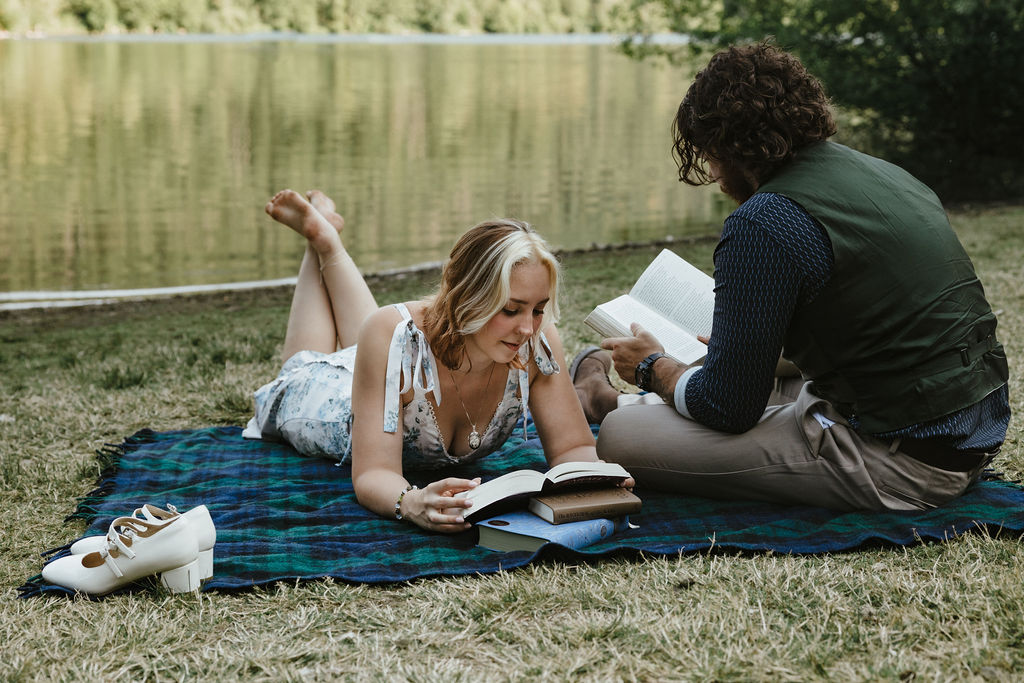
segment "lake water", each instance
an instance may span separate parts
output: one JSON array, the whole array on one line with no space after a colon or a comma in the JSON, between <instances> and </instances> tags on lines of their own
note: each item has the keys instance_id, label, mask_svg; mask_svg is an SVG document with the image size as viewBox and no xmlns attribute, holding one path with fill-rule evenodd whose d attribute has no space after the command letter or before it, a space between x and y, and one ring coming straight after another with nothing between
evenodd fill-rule
<instances>
[{"instance_id":1,"label":"lake water","mask_svg":"<svg viewBox=\"0 0 1024 683\"><path fill-rule=\"evenodd\" d=\"M679 184L670 154L670 122L693 72L627 60L612 44L494 41L435 42L232 39L228 40L0 41L0 292L180 286L285 278L295 274L303 240L265 216L262 206L276 190L321 188L336 200L347 221L345 242L365 273L442 260L456 237L476 221L508 215L532 222L558 249L715 233L729 206L717 190Z\"/></svg>"}]
</instances>

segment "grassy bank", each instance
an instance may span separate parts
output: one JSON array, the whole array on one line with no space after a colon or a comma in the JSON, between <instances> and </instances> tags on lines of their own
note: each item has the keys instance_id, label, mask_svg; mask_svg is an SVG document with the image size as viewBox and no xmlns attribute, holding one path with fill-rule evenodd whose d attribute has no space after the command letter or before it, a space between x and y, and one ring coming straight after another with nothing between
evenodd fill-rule
<instances>
[{"instance_id":1,"label":"grassy bank","mask_svg":"<svg viewBox=\"0 0 1024 683\"><path fill-rule=\"evenodd\" d=\"M243 422L249 417L250 391L276 373L290 292L273 290L67 310L0 313L0 494L5 510L0 546L0 582L5 588L0 619L0 680L243 678L261 680L320 680L338 677L443 680L581 677L595 679L937 679L1011 680L1024 676L1024 550L1018 540L974 535L944 544L809 557L708 554L573 566L546 564L495 576L427 580L393 587L350 586L324 580L232 595L172 596L144 591L95 603L54 598L16 600L14 588L42 566L37 553L78 536L83 527L60 522L97 477L94 450L145 427L161 430ZM1010 358L1012 407L1022 413L1021 368L1024 303L1024 207L959 209L952 218L1000 315L1000 335ZM570 352L592 339L580 320L596 304L627 288L657 249L567 254L562 326ZM413 297L429 289L435 272L373 282L381 303ZM1020 420L1016 416L999 465L1012 479L1024 473ZM713 240L675 248L689 260L709 267Z\"/></svg>"}]
</instances>

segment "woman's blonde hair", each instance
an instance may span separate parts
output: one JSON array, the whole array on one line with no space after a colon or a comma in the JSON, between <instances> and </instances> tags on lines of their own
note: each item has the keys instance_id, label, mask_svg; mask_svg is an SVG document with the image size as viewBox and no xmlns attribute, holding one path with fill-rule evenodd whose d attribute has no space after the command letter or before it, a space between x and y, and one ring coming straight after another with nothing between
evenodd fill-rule
<instances>
[{"instance_id":1,"label":"woman's blonde hair","mask_svg":"<svg viewBox=\"0 0 1024 683\"><path fill-rule=\"evenodd\" d=\"M546 268L550 277L549 298L539 330L558 319L557 299L560 267L543 238L527 223L509 219L497 219L478 224L466 232L455 244L443 268L438 292L428 300L424 316L425 331L435 357L448 368L457 368L462 361L466 336L478 332L495 315L507 305L511 294L511 275L516 266L523 264L540 264ZM537 340L535 336L529 341L531 357ZM517 357L512 364L520 365Z\"/></svg>"}]
</instances>

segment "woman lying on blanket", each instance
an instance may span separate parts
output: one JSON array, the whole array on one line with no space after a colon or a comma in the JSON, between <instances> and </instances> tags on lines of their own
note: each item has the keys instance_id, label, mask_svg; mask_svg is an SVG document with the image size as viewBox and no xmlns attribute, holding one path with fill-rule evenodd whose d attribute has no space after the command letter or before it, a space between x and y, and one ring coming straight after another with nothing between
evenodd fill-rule
<instances>
[{"instance_id":1,"label":"woman lying on blanket","mask_svg":"<svg viewBox=\"0 0 1024 683\"><path fill-rule=\"evenodd\" d=\"M292 303L283 352L286 361L278 378L255 392L255 416L246 430L246 436L284 439L302 453L351 460L354 489L359 502L376 513L408 519L426 529L453 533L469 528L462 512L470 503L453 495L476 486L480 481L447 477L417 490L402 474L405 469L435 468L470 462L499 449L510 436L526 404L533 416L550 466L567 461L597 461L594 441L565 367L562 345L554 326L559 267L543 240L527 224L499 219L474 226L457 241L443 270L439 292L425 299L380 308L341 241L344 222L330 199L317 190L303 195L284 189L266 205L267 213L308 239Z\"/></svg>"}]
</instances>

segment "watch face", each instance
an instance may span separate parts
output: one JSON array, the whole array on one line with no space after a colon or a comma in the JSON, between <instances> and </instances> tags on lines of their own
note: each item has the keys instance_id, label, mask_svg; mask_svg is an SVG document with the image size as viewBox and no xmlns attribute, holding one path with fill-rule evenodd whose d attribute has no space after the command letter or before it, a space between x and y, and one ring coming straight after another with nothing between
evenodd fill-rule
<instances>
[{"instance_id":1,"label":"watch face","mask_svg":"<svg viewBox=\"0 0 1024 683\"><path fill-rule=\"evenodd\" d=\"M651 374L651 364L648 359L645 358L640 364L637 371L637 378L638 380L637 385L640 389L645 391L648 390Z\"/></svg>"}]
</instances>

